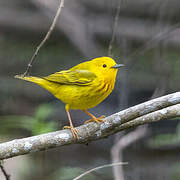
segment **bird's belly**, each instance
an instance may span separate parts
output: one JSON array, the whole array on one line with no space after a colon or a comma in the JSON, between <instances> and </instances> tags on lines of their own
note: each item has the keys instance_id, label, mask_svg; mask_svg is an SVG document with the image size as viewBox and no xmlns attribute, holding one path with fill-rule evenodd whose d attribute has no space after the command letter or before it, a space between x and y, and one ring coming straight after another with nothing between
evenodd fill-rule
<instances>
[{"instance_id":1,"label":"bird's belly","mask_svg":"<svg viewBox=\"0 0 180 180\"><path fill-rule=\"evenodd\" d=\"M61 85L58 89L56 94L55 95L56 97L66 104L68 104L71 110L72 109L88 109L93 107L97 105L103 101L112 91L112 88L107 84L102 84L97 87L91 86L78 86L74 85L74 86L65 85Z\"/></svg>"}]
</instances>

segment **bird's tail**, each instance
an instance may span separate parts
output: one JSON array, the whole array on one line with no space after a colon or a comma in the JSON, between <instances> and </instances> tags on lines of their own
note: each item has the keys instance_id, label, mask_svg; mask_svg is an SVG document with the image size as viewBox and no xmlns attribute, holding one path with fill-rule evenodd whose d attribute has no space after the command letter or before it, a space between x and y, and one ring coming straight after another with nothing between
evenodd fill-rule
<instances>
[{"instance_id":1,"label":"bird's tail","mask_svg":"<svg viewBox=\"0 0 180 180\"><path fill-rule=\"evenodd\" d=\"M43 78L39 77L32 76L16 75L15 78L16 78L32 82L39 85L40 86L44 88L53 94L55 94L55 90L57 89L57 84L49 81Z\"/></svg>"},{"instance_id":2,"label":"bird's tail","mask_svg":"<svg viewBox=\"0 0 180 180\"><path fill-rule=\"evenodd\" d=\"M16 78L28 81L35 83L41 86L42 86L45 80L43 78L32 76L26 76L20 75L16 75L15 78Z\"/></svg>"}]
</instances>

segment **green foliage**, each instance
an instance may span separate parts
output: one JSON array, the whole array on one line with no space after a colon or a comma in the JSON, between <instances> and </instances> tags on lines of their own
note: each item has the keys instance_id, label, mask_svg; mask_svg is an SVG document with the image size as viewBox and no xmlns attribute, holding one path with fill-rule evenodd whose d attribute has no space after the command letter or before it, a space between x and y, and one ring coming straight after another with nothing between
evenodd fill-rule
<instances>
[{"instance_id":1,"label":"green foliage","mask_svg":"<svg viewBox=\"0 0 180 180\"><path fill-rule=\"evenodd\" d=\"M29 116L18 116L14 115L2 116L0 118L0 133L3 134L9 134L9 130L11 130L11 132L14 130L18 133L17 129L20 129L30 131L32 135L35 135L49 132L57 130L57 123L56 123L53 121L48 121L48 118L52 115L53 111L53 107L47 104L42 104L44 105L40 105L35 112L34 116L33 117Z\"/></svg>"},{"instance_id":2,"label":"green foliage","mask_svg":"<svg viewBox=\"0 0 180 180\"><path fill-rule=\"evenodd\" d=\"M62 168L57 172L55 174L53 180L71 180L76 177L85 172L87 170L85 170L81 168L68 167L64 167ZM92 173L90 174L88 174L81 178L79 179L82 180L97 180L98 178Z\"/></svg>"},{"instance_id":3,"label":"green foliage","mask_svg":"<svg viewBox=\"0 0 180 180\"><path fill-rule=\"evenodd\" d=\"M175 145L180 144L180 124L179 122L176 128L176 133L161 134L154 137L149 141L150 146L154 148L160 148L164 146L171 146Z\"/></svg>"},{"instance_id":4,"label":"green foliage","mask_svg":"<svg viewBox=\"0 0 180 180\"><path fill-rule=\"evenodd\" d=\"M0 116L0 133L3 134L9 134L9 132L10 130L12 135L13 131L13 130L17 132L18 134L17 129L24 129L30 131L32 130L32 124L34 119L32 117L26 116L20 116L12 115L8 115L6 116Z\"/></svg>"},{"instance_id":5,"label":"green foliage","mask_svg":"<svg viewBox=\"0 0 180 180\"><path fill-rule=\"evenodd\" d=\"M161 134L154 137L154 138L150 140L150 144L151 146L156 148L164 146L168 146L175 145L179 143L180 143L180 134Z\"/></svg>"},{"instance_id":6,"label":"green foliage","mask_svg":"<svg viewBox=\"0 0 180 180\"><path fill-rule=\"evenodd\" d=\"M53 108L49 105L45 104L40 106L39 106L36 111L35 113L32 129L32 135L34 135L50 132L56 130L57 125L56 124L56 123L51 121L49 122L46 121L47 117L48 117L52 114L53 110Z\"/></svg>"},{"instance_id":7,"label":"green foliage","mask_svg":"<svg viewBox=\"0 0 180 180\"><path fill-rule=\"evenodd\" d=\"M171 180L179 180L180 178L180 163L177 163L171 167L172 171L171 169Z\"/></svg>"}]
</instances>

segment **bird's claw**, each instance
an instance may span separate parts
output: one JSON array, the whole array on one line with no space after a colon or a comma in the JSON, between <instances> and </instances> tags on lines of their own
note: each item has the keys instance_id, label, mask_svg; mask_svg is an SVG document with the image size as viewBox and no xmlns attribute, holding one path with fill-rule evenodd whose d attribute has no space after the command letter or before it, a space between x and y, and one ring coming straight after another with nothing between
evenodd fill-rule
<instances>
[{"instance_id":1,"label":"bird's claw","mask_svg":"<svg viewBox=\"0 0 180 180\"><path fill-rule=\"evenodd\" d=\"M86 123L83 124L86 124L92 122L101 123L99 122L104 122L103 118L105 118L105 116L103 115L97 118L92 118L84 122Z\"/></svg>"},{"instance_id":2,"label":"bird's claw","mask_svg":"<svg viewBox=\"0 0 180 180\"><path fill-rule=\"evenodd\" d=\"M73 127L69 126L64 126L63 129L70 129L74 138L77 139L79 139L78 132L78 130Z\"/></svg>"}]
</instances>

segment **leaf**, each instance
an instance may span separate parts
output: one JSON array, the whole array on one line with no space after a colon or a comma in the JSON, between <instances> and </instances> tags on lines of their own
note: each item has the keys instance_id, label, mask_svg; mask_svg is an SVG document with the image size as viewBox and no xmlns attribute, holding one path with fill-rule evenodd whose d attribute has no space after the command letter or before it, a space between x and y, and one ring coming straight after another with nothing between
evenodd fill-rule
<instances>
[{"instance_id":1,"label":"leaf","mask_svg":"<svg viewBox=\"0 0 180 180\"><path fill-rule=\"evenodd\" d=\"M42 104L44 105L40 105L37 109L35 113L35 118L39 120L40 121L44 121L53 111L53 110L52 106L51 106L47 104Z\"/></svg>"}]
</instances>

